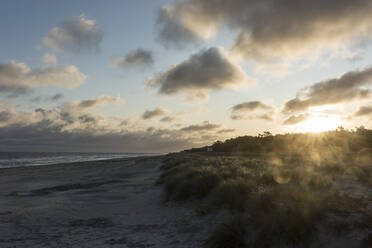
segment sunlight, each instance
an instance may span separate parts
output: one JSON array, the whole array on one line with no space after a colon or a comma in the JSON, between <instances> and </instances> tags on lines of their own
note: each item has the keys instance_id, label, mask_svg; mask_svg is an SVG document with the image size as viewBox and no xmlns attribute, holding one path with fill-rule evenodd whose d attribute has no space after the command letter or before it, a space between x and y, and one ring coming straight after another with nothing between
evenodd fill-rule
<instances>
[{"instance_id":1,"label":"sunlight","mask_svg":"<svg viewBox=\"0 0 372 248\"><path fill-rule=\"evenodd\" d=\"M295 126L295 130L299 132L314 132L314 133L332 130L336 129L338 127L343 125L343 122L341 121L339 116L313 116L307 120L296 125Z\"/></svg>"}]
</instances>

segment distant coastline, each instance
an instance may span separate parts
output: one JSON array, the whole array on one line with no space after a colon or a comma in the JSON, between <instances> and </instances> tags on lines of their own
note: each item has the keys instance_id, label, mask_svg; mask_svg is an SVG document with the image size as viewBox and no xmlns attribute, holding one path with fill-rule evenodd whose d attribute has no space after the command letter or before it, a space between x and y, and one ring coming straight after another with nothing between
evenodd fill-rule
<instances>
[{"instance_id":1,"label":"distant coastline","mask_svg":"<svg viewBox=\"0 0 372 248\"><path fill-rule=\"evenodd\" d=\"M34 166L55 165L77 163L83 162L104 161L109 160L133 158L138 157L153 156L158 154L150 153L107 153L77 152L0 152L0 169L25 167Z\"/></svg>"}]
</instances>

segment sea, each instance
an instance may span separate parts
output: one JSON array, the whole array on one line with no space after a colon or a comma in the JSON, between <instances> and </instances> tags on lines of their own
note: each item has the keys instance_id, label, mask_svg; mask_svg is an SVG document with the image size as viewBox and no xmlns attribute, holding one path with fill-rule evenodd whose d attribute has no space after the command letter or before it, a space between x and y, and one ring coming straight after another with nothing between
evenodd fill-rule
<instances>
[{"instance_id":1,"label":"sea","mask_svg":"<svg viewBox=\"0 0 372 248\"><path fill-rule=\"evenodd\" d=\"M0 169L3 168L17 167L34 166L53 164L66 163L78 162L85 161L93 161L110 159L125 158L129 158L133 157L154 155L155 154L135 153L94 153L68 152L0 152Z\"/></svg>"}]
</instances>

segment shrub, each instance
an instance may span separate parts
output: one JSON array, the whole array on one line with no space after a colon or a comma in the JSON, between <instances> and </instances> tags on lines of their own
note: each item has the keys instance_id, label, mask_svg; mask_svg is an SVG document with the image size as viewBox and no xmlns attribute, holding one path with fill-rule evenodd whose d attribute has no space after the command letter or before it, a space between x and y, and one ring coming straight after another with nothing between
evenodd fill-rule
<instances>
[{"instance_id":1,"label":"shrub","mask_svg":"<svg viewBox=\"0 0 372 248\"><path fill-rule=\"evenodd\" d=\"M206 240L206 245L211 248L240 248L245 247L245 243L246 227L246 221L241 215L237 215L231 217L223 223L218 225L212 235Z\"/></svg>"},{"instance_id":2,"label":"shrub","mask_svg":"<svg viewBox=\"0 0 372 248\"><path fill-rule=\"evenodd\" d=\"M268 157L268 161L246 157L232 156L228 157L212 156L205 157L191 154L177 155L166 157L158 183L164 185L166 200L196 200L196 211L200 214L206 214L225 207L231 214L231 218L217 227L207 242L207 246L212 248L227 247L243 247L247 245L254 247L271 247L278 242L296 246L301 245L306 246L311 242L317 226L329 212L346 214L360 209L363 204L363 199L355 199L340 194L332 188L334 175L345 169L345 165L335 167L332 163L328 169L324 161L320 163L309 160L306 156L292 155L280 158L274 163L273 156ZM353 166L346 170L365 181L372 180L367 167ZM250 232L249 239L247 230L255 230L254 235Z\"/></svg>"}]
</instances>

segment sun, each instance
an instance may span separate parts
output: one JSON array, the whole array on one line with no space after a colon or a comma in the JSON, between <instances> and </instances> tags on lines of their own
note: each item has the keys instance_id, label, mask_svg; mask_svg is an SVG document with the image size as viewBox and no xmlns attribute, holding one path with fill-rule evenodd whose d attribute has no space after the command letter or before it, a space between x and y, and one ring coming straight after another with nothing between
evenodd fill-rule
<instances>
[{"instance_id":1,"label":"sun","mask_svg":"<svg viewBox=\"0 0 372 248\"><path fill-rule=\"evenodd\" d=\"M329 116L313 116L306 120L306 121L299 123L294 127L296 131L301 132L311 132L315 133L333 130L340 126L342 126L343 122L341 121L339 116L334 116L327 115Z\"/></svg>"}]
</instances>

